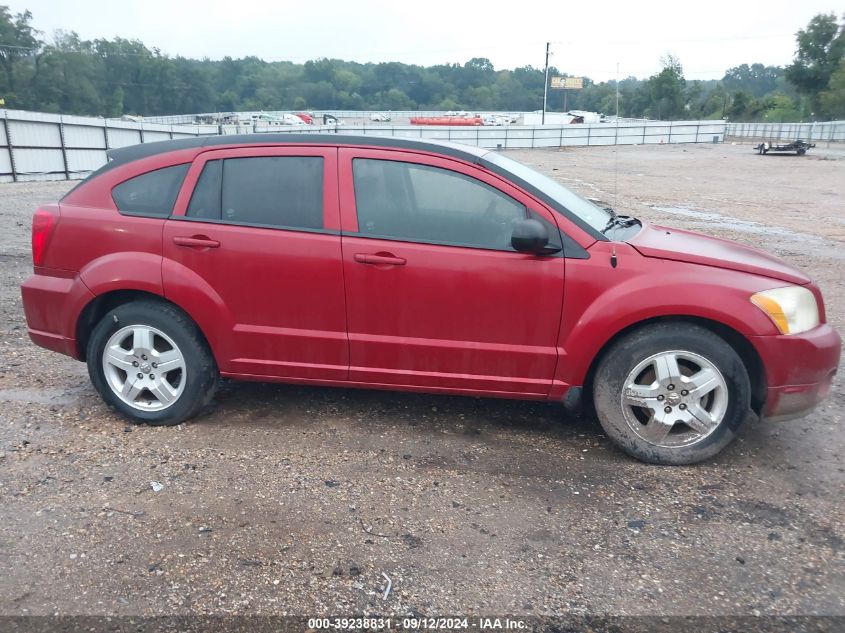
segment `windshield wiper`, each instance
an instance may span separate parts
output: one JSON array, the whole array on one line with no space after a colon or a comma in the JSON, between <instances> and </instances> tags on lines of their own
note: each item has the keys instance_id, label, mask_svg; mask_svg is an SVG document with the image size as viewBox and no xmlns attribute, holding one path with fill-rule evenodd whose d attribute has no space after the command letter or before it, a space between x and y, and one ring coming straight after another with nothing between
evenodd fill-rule
<instances>
[{"instance_id":1,"label":"windshield wiper","mask_svg":"<svg viewBox=\"0 0 845 633\"><path fill-rule=\"evenodd\" d=\"M613 228L621 228L631 226L635 224L640 224L639 220L631 216L617 214L615 210L609 207L605 207L604 210L610 213L610 217L606 225L602 230L603 234Z\"/></svg>"}]
</instances>

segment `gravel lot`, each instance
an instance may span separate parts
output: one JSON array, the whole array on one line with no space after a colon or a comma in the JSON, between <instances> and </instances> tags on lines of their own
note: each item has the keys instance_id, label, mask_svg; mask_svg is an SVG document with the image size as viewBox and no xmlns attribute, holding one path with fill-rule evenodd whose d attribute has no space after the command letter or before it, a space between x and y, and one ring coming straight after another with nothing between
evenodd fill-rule
<instances>
[{"instance_id":1,"label":"gravel lot","mask_svg":"<svg viewBox=\"0 0 845 633\"><path fill-rule=\"evenodd\" d=\"M70 183L0 184L0 577L0 614L259 614L452 613L700 615L845 614L845 561L843 557L843 417L845 393L841 378L831 397L810 418L778 424L749 421L737 442L716 459L696 467L656 467L634 462L612 447L595 421L569 418L557 405L366 391L226 383L207 414L175 429L130 426L103 405L90 386L84 365L33 346L26 334L18 287L29 273L29 216L38 204L58 199ZM508 152L585 194L612 203L622 213L760 245L811 272L826 294L829 320L841 327L845 318L845 161L841 153L812 150L808 156L756 156L748 146L721 145L620 147ZM392 579L392 591L384 600L385 573Z\"/></svg>"}]
</instances>

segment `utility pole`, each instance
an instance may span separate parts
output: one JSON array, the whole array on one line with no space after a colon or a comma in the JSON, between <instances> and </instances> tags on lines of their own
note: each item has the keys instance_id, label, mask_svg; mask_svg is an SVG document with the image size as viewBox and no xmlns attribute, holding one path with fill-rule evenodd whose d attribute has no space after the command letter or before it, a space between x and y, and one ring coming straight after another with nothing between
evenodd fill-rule
<instances>
[{"instance_id":1,"label":"utility pole","mask_svg":"<svg viewBox=\"0 0 845 633\"><path fill-rule=\"evenodd\" d=\"M544 126L545 121L545 117L547 104L549 72L549 64L550 46L550 42L546 43L545 61L545 65L544 78L545 78L544 87L543 104L541 122Z\"/></svg>"}]
</instances>

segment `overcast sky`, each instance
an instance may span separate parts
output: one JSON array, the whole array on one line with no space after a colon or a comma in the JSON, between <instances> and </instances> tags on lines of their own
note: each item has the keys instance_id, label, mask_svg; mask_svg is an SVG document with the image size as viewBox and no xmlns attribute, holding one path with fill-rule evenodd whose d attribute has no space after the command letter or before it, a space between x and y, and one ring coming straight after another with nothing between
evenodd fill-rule
<instances>
[{"instance_id":1,"label":"overcast sky","mask_svg":"<svg viewBox=\"0 0 845 633\"><path fill-rule=\"evenodd\" d=\"M842 11L842 3L829 0L790 0L746 1L708 0L693 8L690 2L611 1L525 2L402 0L299 0L295 2L280 0L129 0L102 2L87 0L0 0L15 12L28 9L34 14L33 24L49 38L56 29L76 31L84 39L123 37L139 39L171 56L222 58L254 55L269 60L303 61L324 57L364 62L397 61L425 65L488 57L498 69L529 65L543 67L545 41L552 41L552 64L564 72L600 80L614 79L618 62L620 75L646 77L659 70L659 58L669 51L680 59L688 79L721 78L727 68L744 63L789 64L795 49L795 35L816 13Z\"/></svg>"}]
</instances>

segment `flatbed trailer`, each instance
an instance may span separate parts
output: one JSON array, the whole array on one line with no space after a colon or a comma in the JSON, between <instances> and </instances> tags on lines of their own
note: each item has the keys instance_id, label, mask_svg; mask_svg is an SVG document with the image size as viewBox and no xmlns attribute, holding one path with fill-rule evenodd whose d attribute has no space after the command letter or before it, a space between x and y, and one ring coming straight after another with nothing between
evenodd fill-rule
<instances>
[{"instance_id":1,"label":"flatbed trailer","mask_svg":"<svg viewBox=\"0 0 845 633\"><path fill-rule=\"evenodd\" d=\"M796 152L797 155L802 156L810 149L815 147L815 144L811 144L799 139L787 144L777 145L766 142L758 144L755 148L760 155L764 155L770 152Z\"/></svg>"}]
</instances>

